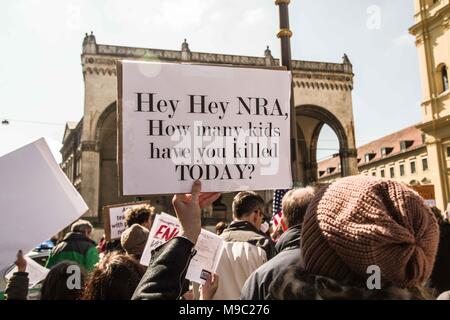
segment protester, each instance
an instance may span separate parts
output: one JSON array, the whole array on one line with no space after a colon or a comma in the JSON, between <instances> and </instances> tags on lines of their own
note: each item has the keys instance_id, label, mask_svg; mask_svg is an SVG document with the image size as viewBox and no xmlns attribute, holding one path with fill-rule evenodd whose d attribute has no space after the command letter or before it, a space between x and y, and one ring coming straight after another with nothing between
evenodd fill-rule
<instances>
[{"instance_id":1,"label":"protester","mask_svg":"<svg viewBox=\"0 0 450 320\"><path fill-rule=\"evenodd\" d=\"M149 235L149 230L146 228L138 224L134 224L123 232L121 236L121 244L126 253L134 258L139 261L145 248Z\"/></svg>"},{"instance_id":2,"label":"protester","mask_svg":"<svg viewBox=\"0 0 450 320\"><path fill-rule=\"evenodd\" d=\"M260 230L263 220L267 218L264 214L265 202L257 193L247 191L238 193L234 198L232 206L234 220L221 236L225 240L224 249L218 265L217 273L220 277L221 283L214 297L215 300L234 300L239 298L243 285L252 272L274 256L275 252L272 240Z\"/></svg>"},{"instance_id":3,"label":"protester","mask_svg":"<svg viewBox=\"0 0 450 320\"><path fill-rule=\"evenodd\" d=\"M128 209L125 213L125 221L128 228L135 224L139 224L149 230L151 230L152 225L155 217L154 207L153 207L148 204L144 204Z\"/></svg>"},{"instance_id":4,"label":"protester","mask_svg":"<svg viewBox=\"0 0 450 320\"><path fill-rule=\"evenodd\" d=\"M217 193L201 193L201 185L200 181L196 181L193 185L191 195L182 194L174 196L173 201L173 205L181 226L180 234L168 241L153 252L151 261L144 276L135 291L132 299L147 300L155 300L160 299L175 300L180 298L184 292L183 287L185 277L190 260L195 254L194 248L201 230L201 208L207 207L221 196Z\"/></svg>"},{"instance_id":5,"label":"protester","mask_svg":"<svg viewBox=\"0 0 450 320\"><path fill-rule=\"evenodd\" d=\"M82 288L84 284L85 276L85 272L82 267L75 263L70 261L63 261L51 268L42 284L40 298L42 300L77 300L80 296ZM23 256L21 249L17 255L17 259L15 263L18 269L18 272L14 273L10 280L9 280L5 291L7 300L27 300L29 281L28 274L26 271L27 263Z\"/></svg>"},{"instance_id":6,"label":"protester","mask_svg":"<svg viewBox=\"0 0 450 320\"><path fill-rule=\"evenodd\" d=\"M50 256L46 264L46 268L50 268L58 263L62 261L72 261L77 263L83 267L88 271L92 270L94 266L99 260L99 254L95 242L90 238L93 228L92 224L88 221L80 219L71 226L71 230L56 247L52 249Z\"/></svg>"},{"instance_id":7,"label":"protester","mask_svg":"<svg viewBox=\"0 0 450 320\"><path fill-rule=\"evenodd\" d=\"M228 228L228 224L226 222L222 221L220 222L218 222L215 227L216 233L217 235L221 235L226 228Z\"/></svg>"},{"instance_id":8,"label":"protester","mask_svg":"<svg viewBox=\"0 0 450 320\"><path fill-rule=\"evenodd\" d=\"M62 261L51 268L42 285L41 292L41 300L77 300L80 298L83 288L86 276L85 270L79 265L71 261Z\"/></svg>"},{"instance_id":9,"label":"protester","mask_svg":"<svg viewBox=\"0 0 450 320\"><path fill-rule=\"evenodd\" d=\"M428 286L435 289L437 294L450 290L450 224L444 219L440 212L432 208L432 210L435 214L438 219L440 231L439 243L438 248L436 259L431 277Z\"/></svg>"},{"instance_id":10,"label":"protester","mask_svg":"<svg viewBox=\"0 0 450 320\"><path fill-rule=\"evenodd\" d=\"M97 265L94 269L88 276L81 300L130 300L138 284L145 272L145 267L141 265L131 256L118 252L113 252L107 254Z\"/></svg>"},{"instance_id":11,"label":"protester","mask_svg":"<svg viewBox=\"0 0 450 320\"><path fill-rule=\"evenodd\" d=\"M287 267L297 264L300 254L301 225L308 206L315 194L315 189L310 187L291 190L285 194L282 201L283 219L284 223L288 229L282 235L275 246L277 254L275 257L261 266L252 273L245 283L243 287L240 299L245 300L263 300L267 298L269 294L269 286L272 280L275 279L285 271Z\"/></svg>"},{"instance_id":12,"label":"protester","mask_svg":"<svg viewBox=\"0 0 450 320\"><path fill-rule=\"evenodd\" d=\"M299 258L299 265L290 267L271 284L269 298L274 299L422 299L431 298L423 287L432 270L438 245L439 231L435 217L418 194L402 184L394 181L365 176L346 177L320 189L308 208L303 223L301 237L301 254Z\"/></svg>"}]
</instances>

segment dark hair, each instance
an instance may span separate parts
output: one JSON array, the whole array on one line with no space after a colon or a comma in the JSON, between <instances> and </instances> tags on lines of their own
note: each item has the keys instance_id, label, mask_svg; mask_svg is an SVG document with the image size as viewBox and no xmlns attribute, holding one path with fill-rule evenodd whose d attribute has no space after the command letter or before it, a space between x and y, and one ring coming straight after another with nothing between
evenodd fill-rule
<instances>
[{"instance_id":1,"label":"dark hair","mask_svg":"<svg viewBox=\"0 0 450 320\"><path fill-rule=\"evenodd\" d=\"M86 273L83 267L72 261L62 261L51 268L44 280L41 290L41 300L76 300L80 297L85 280ZM74 282L74 288L68 285L73 282L68 278L76 275L75 270L79 270L80 279L73 279L80 282L78 288Z\"/></svg>"},{"instance_id":2,"label":"dark hair","mask_svg":"<svg viewBox=\"0 0 450 320\"><path fill-rule=\"evenodd\" d=\"M264 210L265 206L265 202L261 196L254 192L249 191L245 191L239 193L234 197L232 205L233 216L238 219L244 216L248 216L256 210Z\"/></svg>"},{"instance_id":3,"label":"dark hair","mask_svg":"<svg viewBox=\"0 0 450 320\"><path fill-rule=\"evenodd\" d=\"M223 231L227 228L228 228L228 224L226 222L222 221L220 222L218 222L215 227L216 233L217 235L221 235Z\"/></svg>"},{"instance_id":4,"label":"dark hair","mask_svg":"<svg viewBox=\"0 0 450 320\"><path fill-rule=\"evenodd\" d=\"M82 300L130 300L136 288L145 272L145 267L143 266L136 260L130 256L119 252L111 252L104 256L104 258L100 261L89 275L86 283L82 297Z\"/></svg>"},{"instance_id":5,"label":"dark hair","mask_svg":"<svg viewBox=\"0 0 450 320\"><path fill-rule=\"evenodd\" d=\"M282 200L282 207L283 215L284 219L287 224L287 227L291 227L302 223L308 206L314 197L315 195L315 189L312 187L307 187L305 188L299 188L288 191L284 196Z\"/></svg>"},{"instance_id":6,"label":"dark hair","mask_svg":"<svg viewBox=\"0 0 450 320\"><path fill-rule=\"evenodd\" d=\"M148 221L150 217L152 218L152 222L153 222L154 216L154 207L151 206L147 204L143 205L129 209L125 212L125 219L127 226L127 227L131 227L133 224L137 224L141 225L147 221Z\"/></svg>"}]
</instances>

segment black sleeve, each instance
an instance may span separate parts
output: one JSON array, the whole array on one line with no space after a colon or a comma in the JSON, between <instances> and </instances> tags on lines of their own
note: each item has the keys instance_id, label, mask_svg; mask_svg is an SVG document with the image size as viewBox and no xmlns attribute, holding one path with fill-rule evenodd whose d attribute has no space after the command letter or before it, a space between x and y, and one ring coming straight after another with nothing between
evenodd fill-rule
<instances>
[{"instance_id":1,"label":"black sleeve","mask_svg":"<svg viewBox=\"0 0 450 320\"><path fill-rule=\"evenodd\" d=\"M133 295L132 300L176 300L183 294L183 284L185 277L191 258L195 255L194 244L186 238L180 237L175 237L167 242L152 253L152 258L148 268Z\"/></svg>"},{"instance_id":2,"label":"black sleeve","mask_svg":"<svg viewBox=\"0 0 450 320\"><path fill-rule=\"evenodd\" d=\"M29 282L28 273L24 272L17 272L8 280L5 292L6 300L27 300Z\"/></svg>"},{"instance_id":3,"label":"black sleeve","mask_svg":"<svg viewBox=\"0 0 450 320\"><path fill-rule=\"evenodd\" d=\"M259 289L256 272L253 272L250 276L246 281L241 291L241 294L239 300L260 300L259 294Z\"/></svg>"}]
</instances>

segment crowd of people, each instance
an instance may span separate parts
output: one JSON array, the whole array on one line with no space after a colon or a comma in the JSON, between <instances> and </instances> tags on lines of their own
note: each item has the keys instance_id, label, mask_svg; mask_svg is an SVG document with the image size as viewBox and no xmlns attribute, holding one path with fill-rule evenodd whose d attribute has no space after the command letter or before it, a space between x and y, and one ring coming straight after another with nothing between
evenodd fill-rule
<instances>
[{"instance_id":1,"label":"crowd of people","mask_svg":"<svg viewBox=\"0 0 450 320\"><path fill-rule=\"evenodd\" d=\"M282 201L283 224L287 229L278 238L279 230L267 231L271 215L267 212L264 199L255 192L248 191L237 193L232 204L233 221L229 224L222 222L216 226L216 232L224 241L224 248L216 271L200 286L185 279L188 265L196 252L195 248L201 229L201 210L219 198L219 193L202 193L200 180L193 183L191 194L174 196L172 204L181 226L180 233L153 251L149 266L145 267L139 263L155 216L154 207L145 205L129 209L125 215L127 228L122 234L120 241L95 243L91 238L93 227L88 221L80 220L71 225L71 230L52 251L46 265L50 269L42 284L41 300L157 300L162 299L209 300L368 299L450 299L450 223L436 210L432 210L416 192L398 182L366 176L354 176L341 179L331 184L314 187L295 188L285 194ZM9 279L5 293L6 299L23 300L27 299L28 284L27 263L20 250L17 255L17 272ZM73 279L74 270L78 270L78 279Z\"/></svg>"}]
</instances>

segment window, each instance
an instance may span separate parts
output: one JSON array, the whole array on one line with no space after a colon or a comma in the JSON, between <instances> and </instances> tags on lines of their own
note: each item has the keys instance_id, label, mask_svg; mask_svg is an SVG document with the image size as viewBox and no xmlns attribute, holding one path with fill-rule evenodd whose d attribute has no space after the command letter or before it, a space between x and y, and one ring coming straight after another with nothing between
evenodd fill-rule
<instances>
[{"instance_id":1,"label":"window","mask_svg":"<svg viewBox=\"0 0 450 320\"><path fill-rule=\"evenodd\" d=\"M391 167L390 170L390 178L394 178L395 176L395 172L394 167Z\"/></svg>"},{"instance_id":2,"label":"window","mask_svg":"<svg viewBox=\"0 0 450 320\"><path fill-rule=\"evenodd\" d=\"M415 161L411 161L410 164L411 174L417 173L416 172L416 163Z\"/></svg>"},{"instance_id":3,"label":"window","mask_svg":"<svg viewBox=\"0 0 450 320\"><path fill-rule=\"evenodd\" d=\"M376 155L375 153L368 153L366 154L365 155L365 162L367 163L371 161Z\"/></svg>"},{"instance_id":4,"label":"window","mask_svg":"<svg viewBox=\"0 0 450 320\"><path fill-rule=\"evenodd\" d=\"M414 141L410 140L405 140L400 142L400 147L401 151L404 151L413 145Z\"/></svg>"},{"instance_id":5,"label":"window","mask_svg":"<svg viewBox=\"0 0 450 320\"><path fill-rule=\"evenodd\" d=\"M401 164L400 167L400 176L404 176L405 174L405 169L403 164Z\"/></svg>"},{"instance_id":6,"label":"window","mask_svg":"<svg viewBox=\"0 0 450 320\"><path fill-rule=\"evenodd\" d=\"M372 174L372 176L376 177L376 171L373 171Z\"/></svg>"},{"instance_id":7,"label":"window","mask_svg":"<svg viewBox=\"0 0 450 320\"><path fill-rule=\"evenodd\" d=\"M428 163L427 158L422 158L422 167L423 171L427 171L428 169Z\"/></svg>"},{"instance_id":8,"label":"window","mask_svg":"<svg viewBox=\"0 0 450 320\"><path fill-rule=\"evenodd\" d=\"M443 65L441 68L442 85L443 91L444 92L448 90L449 90L449 82L447 69L446 65Z\"/></svg>"},{"instance_id":9,"label":"window","mask_svg":"<svg viewBox=\"0 0 450 320\"><path fill-rule=\"evenodd\" d=\"M450 159L450 147L447 147L447 157L449 157Z\"/></svg>"},{"instance_id":10,"label":"window","mask_svg":"<svg viewBox=\"0 0 450 320\"><path fill-rule=\"evenodd\" d=\"M383 169L381 169L380 173L382 178L386 177L385 176L385 170Z\"/></svg>"}]
</instances>

